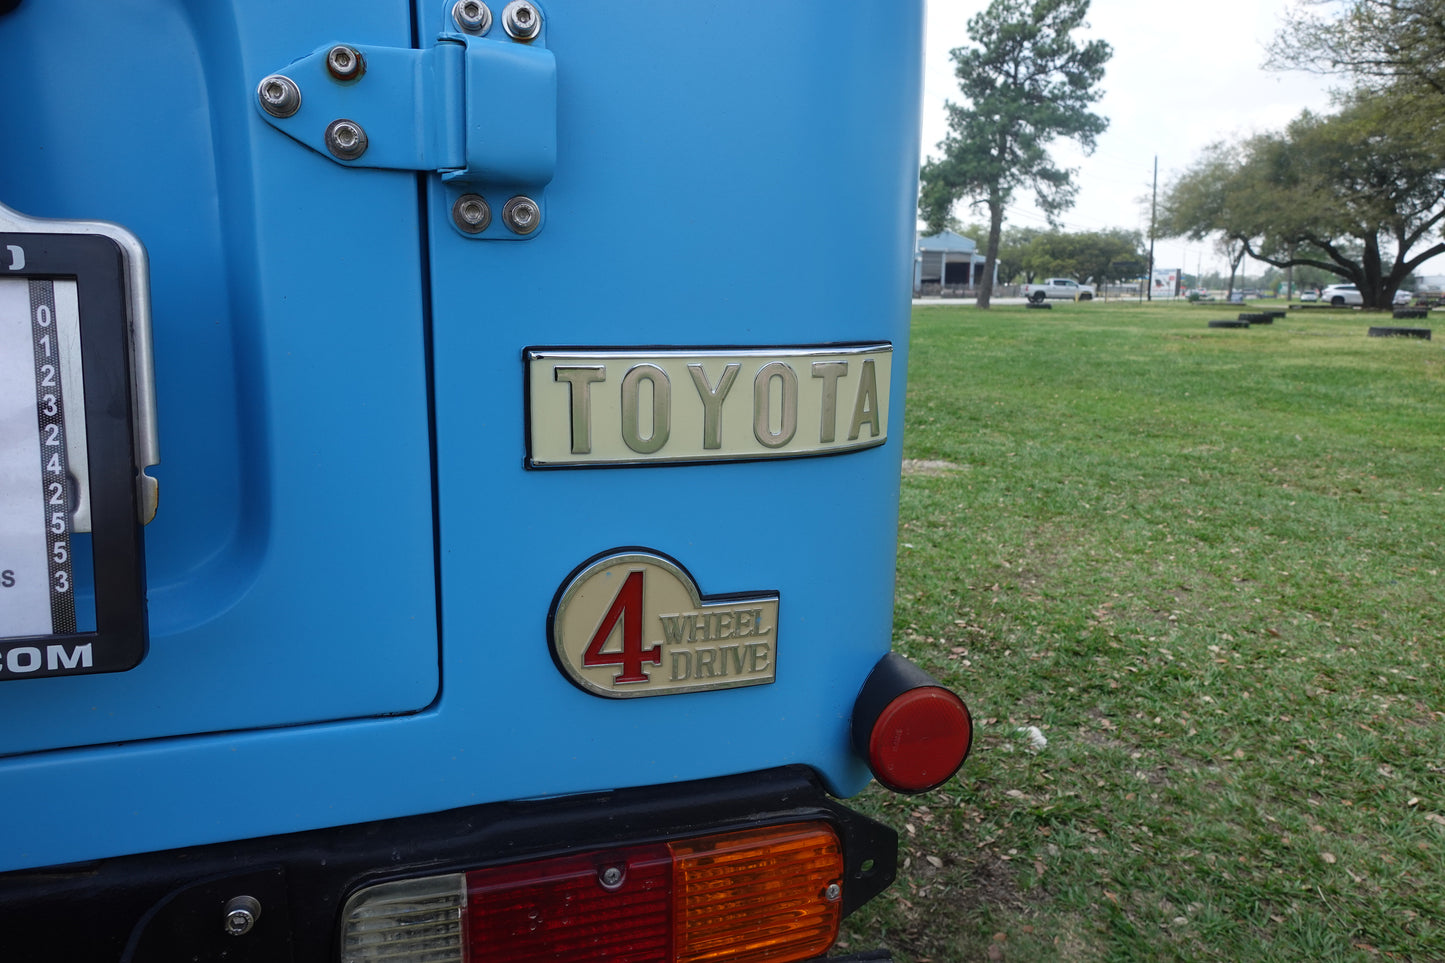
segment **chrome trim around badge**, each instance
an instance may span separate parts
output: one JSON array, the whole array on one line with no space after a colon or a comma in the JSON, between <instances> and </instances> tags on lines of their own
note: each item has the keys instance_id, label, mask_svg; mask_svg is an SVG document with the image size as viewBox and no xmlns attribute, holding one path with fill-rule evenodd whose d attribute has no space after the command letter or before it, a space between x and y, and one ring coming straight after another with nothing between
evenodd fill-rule
<instances>
[{"instance_id":1,"label":"chrome trim around badge","mask_svg":"<svg viewBox=\"0 0 1445 963\"><path fill-rule=\"evenodd\" d=\"M527 468L590 467L748 460L835 454L886 444L893 347L886 342L861 345L753 348L576 350L560 348L530 348L524 354L527 378Z\"/></svg>"},{"instance_id":2,"label":"chrome trim around badge","mask_svg":"<svg viewBox=\"0 0 1445 963\"><path fill-rule=\"evenodd\" d=\"M668 557L643 549L621 549L599 556L572 573L559 589L548 621L549 640L556 665L572 683L590 694L616 699L667 695L766 684L775 682L780 595L772 591L704 597L690 574Z\"/></svg>"}]
</instances>

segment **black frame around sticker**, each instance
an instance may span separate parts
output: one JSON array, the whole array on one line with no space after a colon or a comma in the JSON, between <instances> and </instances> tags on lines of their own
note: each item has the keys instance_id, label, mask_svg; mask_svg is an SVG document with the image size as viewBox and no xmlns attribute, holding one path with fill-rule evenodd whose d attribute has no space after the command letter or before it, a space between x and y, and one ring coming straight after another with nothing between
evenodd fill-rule
<instances>
[{"instance_id":1,"label":"black frame around sticker","mask_svg":"<svg viewBox=\"0 0 1445 963\"><path fill-rule=\"evenodd\" d=\"M7 667L11 651L26 647L91 645L92 664L87 667L49 669L49 658L37 669L21 674L0 671L0 681L125 671L135 667L145 658L148 642L142 527L138 519L140 469L135 459L127 292L123 251L112 239L98 235L0 233L0 248L16 244L25 250L25 268L0 275L15 280L74 280L77 288L90 489L96 631L0 639L0 652Z\"/></svg>"}]
</instances>

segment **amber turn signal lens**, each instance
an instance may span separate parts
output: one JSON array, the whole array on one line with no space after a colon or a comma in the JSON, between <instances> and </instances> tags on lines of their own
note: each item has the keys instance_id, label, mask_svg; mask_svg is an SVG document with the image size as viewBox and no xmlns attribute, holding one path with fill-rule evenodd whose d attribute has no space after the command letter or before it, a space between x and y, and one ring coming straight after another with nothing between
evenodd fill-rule
<instances>
[{"instance_id":1,"label":"amber turn signal lens","mask_svg":"<svg viewBox=\"0 0 1445 963\"><path fill-rule=\"evenodd\" d=\"M819 957L834 943L842 915L843 862L840 843L832 829L820 822L744 831L669 844L674 856L674 959L679 963L710 961L733 963L787 963Z\"/></svg>"}]
</instances>

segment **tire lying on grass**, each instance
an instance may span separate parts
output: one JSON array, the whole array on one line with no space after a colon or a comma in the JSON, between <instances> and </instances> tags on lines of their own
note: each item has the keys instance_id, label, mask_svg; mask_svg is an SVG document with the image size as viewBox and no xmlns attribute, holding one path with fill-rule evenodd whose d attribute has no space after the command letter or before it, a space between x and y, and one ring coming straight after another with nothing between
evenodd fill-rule
<instances>
[{"instance_id":1,"label":"tire lying on grass","mask_svg":"<svg viewBox=\"0 0 1445 963\"><path fill-rule=\"evenodd\" d=\"M1238 315L1238 320L1254 324L1271 324L1275 321L1272 313L1242 313Z\"/></svg>"},{"instance_id":2,"label":"tire lying on grass","mask_svg":"<svg viewBox=\"0 0 1445 963\"><path fill-rule=\"evenodd\" d=\"M1397 308L1393 310L1392 315L1393 319L1414 319L1427 318L1429 315L1429 308L1415 308Z\"/></svg>"},{"instance_id":3,"label":"tire lying on grass","mask_svg":"<svg viewBox=\"0 0 1445 963\"><path fill-rule=\"evenodd\" d=\"M1407 337L1431 340L1431 329L1425 328L1385 327L1369 327L1368 337Z\"/></svg>"},{"instance_id":4,"label":"tire lying on grass","mask_svg":"<svg viewBox=\"0 0 1445 963\"><path fill-rule=\"evenodd\" d=\"M1252 324L1246 320L1213 320L1208 322L1209 328L1249 328Z\"/></svg>"},{"instance_id":5,"label":"tire lying on grass","mask_svg":"<svg viewBox=\"0 0 1445 963\"><path fill-rule=\"evenodd\" d=\"M1025 307L1029 309L1051 309L1052 305L1042 300L1031 300L1026 303Z\"/></svg>"}]
</instances>

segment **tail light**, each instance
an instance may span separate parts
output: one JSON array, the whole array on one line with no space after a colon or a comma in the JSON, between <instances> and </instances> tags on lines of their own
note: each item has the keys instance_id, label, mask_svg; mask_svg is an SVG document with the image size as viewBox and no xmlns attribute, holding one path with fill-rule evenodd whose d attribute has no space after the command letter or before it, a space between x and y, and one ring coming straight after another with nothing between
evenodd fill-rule
<instances>
[{"instance_id":1,"label":"tail light","mask_svg":"<svg viewBox=\"0 0 1445 963\"><path fill-rule=\"evenodd\" d=\"M455 963L568 961L572 963L786 963L821 956L835 940L842 913L843 858L838 837L826 823L799 823L579 854L365 887L350 896L342 912L341 957L345 963Z\"/></svg>"},{"instance_id":2,"label":"tail light","mask_svg":"<svg viewBox=\"0 0 1445 963\"><path fill-rule=\"evenodd\" d=\"M970 713L962 700L914 664L892 652L877 663L855 702L852 729L855 750L866 759L876 779L886 787L897 792L916 793L931 790L943 784L960 768L971 747L972 729Z\"/></svg>"}]
</instances>

